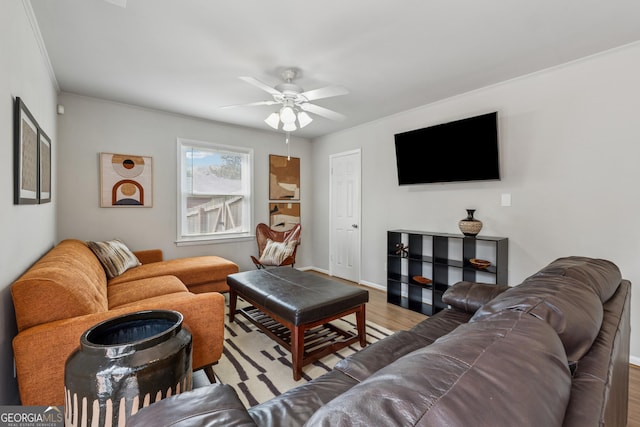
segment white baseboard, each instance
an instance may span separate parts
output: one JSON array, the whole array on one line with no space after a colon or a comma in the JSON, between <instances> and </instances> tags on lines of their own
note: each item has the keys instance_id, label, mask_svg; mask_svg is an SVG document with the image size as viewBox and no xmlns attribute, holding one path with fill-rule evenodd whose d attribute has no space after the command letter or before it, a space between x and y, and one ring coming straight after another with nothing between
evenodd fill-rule
<instances>
[{"instance_id":1,"label":"white baseboard","mask_svg":"<svg viewBox=\"0 0 640 427\"><path fill-rule=\"evenodd\" d=\"M360 280L359 284L376 289L386 292L386 286L383 286L373 282L363 281L365 280ZM297 268L302 271L307 271L312 270L326 275L331 276L329 271L327 270L312 266L306 266L308 267L303 267Z\"/></svg>"},{"instance_id":2,"label":"white baseboard","mask_svg":"<svg viewBox=\"0 0 640 427\"><path fill-rule=\"evenodd\" d=\"M376 283L362 280L359 283L365 286L380 290L385 292L387 291L386 286L383 286Z\"/></svg>"},{"instance_id":3,"label":"white baseboard","mask_svg":"<svg viewBox=\"0 0 640 427\"><path fill-rule=\"evenodd\" d=\"M636 365L634 366L640 367L640 357L632 355L630 355L629 362L632 365Z\"/></svg>"},{"instance_id":4,"label":"white baseboard","mask_svg":"<svg viewBox=\"0 0 640 427\"><path fill-rule=\"evenodd\" d=\"M329 275L329 271L312 266L308 266L304 267L297 267L297 269L303 271L307 271L311 270L324 274Z\"/></svg>"}]
</instances>

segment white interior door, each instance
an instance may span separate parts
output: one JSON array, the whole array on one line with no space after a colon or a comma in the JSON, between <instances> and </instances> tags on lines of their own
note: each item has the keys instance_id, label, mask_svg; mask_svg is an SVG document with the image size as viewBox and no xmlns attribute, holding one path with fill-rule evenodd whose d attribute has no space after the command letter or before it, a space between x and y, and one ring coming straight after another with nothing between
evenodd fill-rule
<instances>
[{"instance_id":1,"label":"white interior door","mask_svg":"<svg viewBox=\"0 0 640 427\"><path fill-rule=\"evenodd\" d=\"M330 175L331 179L330 190L330 274L339 277L359 283L360 278L361 230L360 225L361 203L361 154L360 150L344 152L330 156Z\"/></svg>"}]
</instances>

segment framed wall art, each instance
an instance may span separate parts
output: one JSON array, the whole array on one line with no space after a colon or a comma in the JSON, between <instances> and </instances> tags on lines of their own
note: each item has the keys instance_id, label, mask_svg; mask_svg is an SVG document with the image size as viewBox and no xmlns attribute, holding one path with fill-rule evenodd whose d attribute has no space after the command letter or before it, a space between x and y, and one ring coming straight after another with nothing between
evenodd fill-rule
<instances>
[{"instance_id":1,"label":"framed wall art","mask_svg":"<svg viewBox=\"0 0 640 427\"><path fill-rule=\"evenodd\" d=\"M38 203L38 172L39 168L38 159L38 125L33 116L20 97L15 99L14 112L14 204L34 204Z\"/></svg>"},{"instance_id":2,"label":"framed wall art","mask_svg":"<svg viewBox=\"0 0 640 427\"><path fill-rule=\"evenodd\" d=\"M269 199L274 200L300 200L300 158L291 157L290 160L287 156L269 155L269 169L270 173L269 180Z\"/></svg>"},{"instance_id":3,"label":"framed wall art","mask_svg":"<svg viewBox=\"0 0 640 427\"><path fill-rule=\"evenodd\" d=\"M152 181L152 158L144 156L107 153L100 153L100 175L101 207L152 207L153 196Z\"/></svg>"},{"instance_id":4,"label":"framed wall art","mask_svg":"<svg viewBox=\"0 0 640 427\"><path fill-rule=\"evenodd\" d=\"M270 203L269 208L270 228L277 231L287 231L293 228L295 224L301 223L300 207L300 203Z\"/></svg>"},{"instance_id":5,"label":"framed wall art","mask_svg":"<svg viewBox=\"0 0 640 427\"><path fill-rule=\"evenodd\" d=\"M40 204L49 203L51 200L51 167L52 169L51 160L51 141L45 132L39 129L38 134L38 149L39 153L38 157L39 169L38 173L39 177L39 183L38 200Z\"/></svg>"}]
</instances>

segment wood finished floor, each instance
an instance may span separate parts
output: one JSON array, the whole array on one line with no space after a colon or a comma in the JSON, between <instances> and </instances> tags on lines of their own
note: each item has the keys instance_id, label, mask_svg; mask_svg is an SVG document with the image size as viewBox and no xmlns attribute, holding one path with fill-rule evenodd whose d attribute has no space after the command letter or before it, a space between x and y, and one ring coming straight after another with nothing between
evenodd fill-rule
<instances>
[{"instance_id":1,"label":"wood finished floor","mask_svg":"<svg viewBox=\"0 0 640 427\"><path fill-rule=\"evenodd\" d=\"M369 301L366 314L367 319L373 322L393 331L404 330L410 328L427 317L423 315L388 303L387 304L385 292L344 280L332 277L332 279L344 282L344 283L364 288L369 291ZM630 364L628 427L640 427L640 367Z\"/></svg>"}]
</instances>

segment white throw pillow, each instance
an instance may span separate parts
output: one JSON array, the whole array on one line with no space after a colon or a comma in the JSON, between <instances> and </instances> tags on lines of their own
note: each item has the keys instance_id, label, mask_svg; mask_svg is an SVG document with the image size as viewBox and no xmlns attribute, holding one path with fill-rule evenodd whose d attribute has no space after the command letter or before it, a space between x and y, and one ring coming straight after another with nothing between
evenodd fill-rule
<instances>
[{"instance_id":1,"label":"white throw pillow","mask_svg":"<svg viewBox=\"0 0 640 427\"><path fill-rule=\"evenodd\" d=\"M286 243L284 242L275 242L270 239L268 239L264 250L259 260L260 263L264 265L268 265L272 266L279 265L288 257L292 255L297 244L297 240L292 240Z\"/></svg>"}]
</instances>

